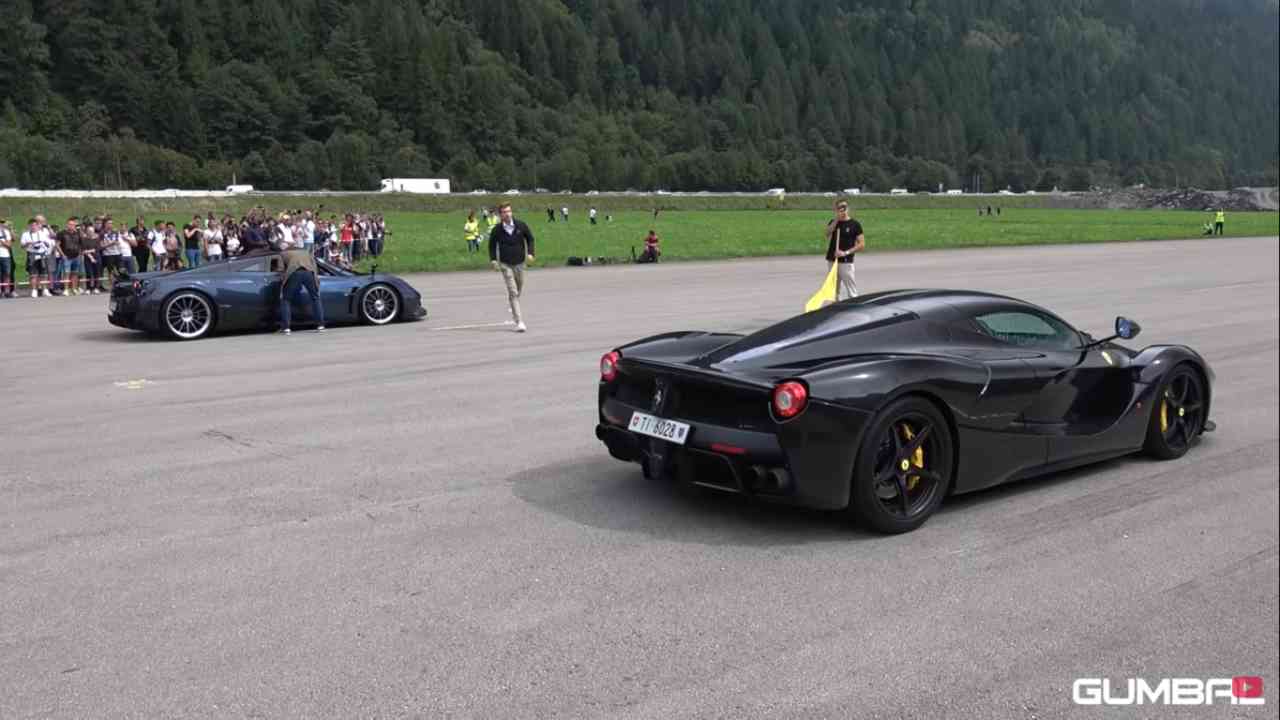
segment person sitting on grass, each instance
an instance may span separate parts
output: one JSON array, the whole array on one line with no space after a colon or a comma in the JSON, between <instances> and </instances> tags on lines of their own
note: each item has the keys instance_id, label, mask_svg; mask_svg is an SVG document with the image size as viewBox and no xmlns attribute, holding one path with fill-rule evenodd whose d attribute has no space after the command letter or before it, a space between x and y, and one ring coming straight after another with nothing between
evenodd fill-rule
<instances>
[{"instance_id":1,"label":"person sitting on grass","mask_svg":"<svg viewBox=\"0 0 1280 720\"><path fill-rule=\"evenodd\" d=\"M655 231L651 229L644 241L645 245L644 250L636 262L641 263L657 263L661 254L659 238Z\"/></svg>"}]
</instances>

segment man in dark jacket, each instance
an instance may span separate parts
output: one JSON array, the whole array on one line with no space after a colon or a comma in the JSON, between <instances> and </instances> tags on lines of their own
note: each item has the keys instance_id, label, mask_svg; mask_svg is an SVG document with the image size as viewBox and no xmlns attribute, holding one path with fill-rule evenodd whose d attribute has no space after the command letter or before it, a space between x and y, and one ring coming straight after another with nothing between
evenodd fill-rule
<instances>
[{"instance_id":1,"label":"man in dark jacket","mask_svg":"<svg viewBox=\"0 0 1280 720\"><path fill-rule=\"evenodd\" d=\"M493 268L501 272L507 289L511 314L515 323L515 332L525 332L527 328L523 320L520 303L523 288L526 261L530 263L534 262L534 237L527 224L514 218L510 203L503 203L499 209L501 222L492 229L489 240L489 252Z\"/></svg>"}]
</instances>

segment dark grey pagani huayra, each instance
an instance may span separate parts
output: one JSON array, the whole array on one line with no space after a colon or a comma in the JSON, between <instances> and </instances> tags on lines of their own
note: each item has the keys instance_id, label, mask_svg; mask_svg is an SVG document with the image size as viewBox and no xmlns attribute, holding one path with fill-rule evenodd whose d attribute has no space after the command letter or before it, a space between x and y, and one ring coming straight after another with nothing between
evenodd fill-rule
<instances>
[{"instance_id":1,"label":"dark grey pagani huayra","mask_svg":"<svg viewBox=\"0 0 1280 720\"><path fill-rule=\"evenodd\" d=\"M1214 374L1200 354L1182 345L1160 345L1134 351L1111 341L1136 337L1138 323L1118 317L1113 336L1096 340L1043 308L1012 298L970 291L902 290L864 296L805 313L747 336L701 332L672 332L621 346L602 357L597 435L615 458L640 463L646 476L673 476L696 484L793 504L830 509L845 508L872 529L904 533L921 525L947 496L1139 451L1164 459L1179 457L1215 426L1209 419Z\"/></svg>"},{"instance_id":2,"label":"dark grey pagani huayra","mask_svg":"<svg viewBox=\"0 0 1280 720\"><path fill-rule=\"evenodd\" d=\"M185 340L204 338L216 332L276 328L278 319L282 260L279 252L265 251L184 270L135 274L115 283L111 293L108 320L115 325ZM358 273L317 260L320 292L326 324L362 323L381 326L399 320L425 319L427 312L420 293L401 278L385 273ZM297 304L294 322L299 325L314 324L309 303Z\"/></svg>"}]
</instances>

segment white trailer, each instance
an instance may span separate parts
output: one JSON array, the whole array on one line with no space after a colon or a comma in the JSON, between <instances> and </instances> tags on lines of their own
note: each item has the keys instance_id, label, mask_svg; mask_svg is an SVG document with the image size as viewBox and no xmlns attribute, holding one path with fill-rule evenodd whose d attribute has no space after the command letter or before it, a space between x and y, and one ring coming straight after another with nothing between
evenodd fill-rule
<instances>
[{"instance_id":1,"label":"white trailer","mask_svg":"<svg viewBox=\"0 0 1280 720\"><path fill-rule=\"evenodd\" d=\"M390 178L381 180L381 192L394 192L428 194L447 194L451 192L449 179L437 178Z\"/></svg>"}]
</instances>

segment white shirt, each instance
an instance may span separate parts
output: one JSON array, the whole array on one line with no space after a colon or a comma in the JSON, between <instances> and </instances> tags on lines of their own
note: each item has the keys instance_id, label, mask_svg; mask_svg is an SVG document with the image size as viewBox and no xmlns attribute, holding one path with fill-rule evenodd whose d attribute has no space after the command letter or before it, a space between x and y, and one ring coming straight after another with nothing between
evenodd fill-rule
<instances>
[{"instance_id":1,"label":"white shirt","mask_svg":"<svg viewBox=\"0 0 1280 720\"><path fill-rule=\"evenodd\" d=\"M132 246L129 244L128 239L129 233L123 232L118 235L120 236L119 245L120 254L128 256L128 255L132 255Z\"/></svg>"},{"instance_id":2,"label":"white shirt","mask_svg":"<svg viewBox=\"0 0 1280 720\"><path fill-rule=\"evenodd\" d=\"M147 235L149 240L152 253L156 255L166 255L165 240L165 235L164 231L150 230Z\"/></svg>"},{"instance_id":3,"label":"white shirt","mask_svg":"<svg viewBox=\"0 0 1280 720\"><path fill-rule=\"evenodd\" d=\"M51 252L52 246L52 242L50 234L47 229L42 228L35 231L28 231L23 233L20 242L23 248L27 250L30 255L41 258L47 256Z\"/></svg>"},{"instance_id":4,"label":"white shirt","mask_svg":"<svg viewBox=\"0 0 1280 720\"><path fill-rule=\"evenodd\" d=\"M316 241L316 225L314 221L308 220L304 223L305 228L304 241L306 245L313 245Z\"/></svg>"},{"instance_id":5,"label":"white shirt","mask_svg":"<svg viewBox=\"0 0 1280 720\"><path fill-rule=\"evenodd\" d=\"M117 256L121 255L121 244L127 246L127 241L124 240L121 233L115 230L106 233L99 246L102 254L105 256Z\"/></svg>"},{"instance_id":6,"label":"white shirt","mask_svg":"<svg viewBox=\"0 0 1280 720\"><path fill-rule=\"evenodd\" d=\"M0 228L0 258L11 258L11 251L8 245L3 244L2 240L8 240L11 244L13 236L11 232L6 228Z\"/></svg>"},{"instance_id":7,"label":"white shirt","mask_svg":"<svg viewBox=\"0 0 1280 720\"><path fill-rule=\"evenodd\" d=\"M281 237L281 248L286 249L293 246L293 233L291 228L287 225L281 225L277 226Z\"/></svg>"},{"instance_id":8,"label":"white shirt","mask_svg":"<svg viewBox=\"0 0 1280 720\"><path fill-rule=\"evenodd\" d=\"M205 231L205 238L207 254L211 257L221 257L222 253L222 244L223 236L220 228L216 228Z\"/></svg>"}]
</instances>

